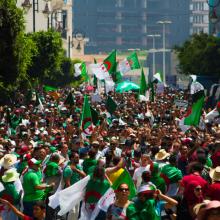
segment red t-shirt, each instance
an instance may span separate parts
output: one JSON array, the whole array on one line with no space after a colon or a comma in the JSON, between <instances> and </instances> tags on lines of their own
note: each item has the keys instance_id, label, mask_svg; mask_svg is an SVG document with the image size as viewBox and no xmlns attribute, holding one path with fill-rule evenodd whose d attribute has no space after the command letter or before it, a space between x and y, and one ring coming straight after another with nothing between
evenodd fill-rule
<instances>
[{"instance_id":1,"label":"red t-shirt","mask_svg":"<svg viewBox=\"0 0 220 220\"><path fill-rule=\"evenodd\" d=\"M193 181L197 181L202 188L204 193L205 194L206 194L208 186L208 185L207 181L203 179L200 175L196 174L191 174L184 176L181 182L182 186L186 189L188 184Z\"/></svg>"},{"instance_id":2,"label":"red t-shirt","mask_svg":"<svg viewBox=\"0 0 220 220\"><path fill-rule=\"evenodd\" d=\"M207 195L210 199L211 200L216 200L220 201L220 182L216 183L214 183L209 186L207 193Z\"/></svg>"}]
</instances>

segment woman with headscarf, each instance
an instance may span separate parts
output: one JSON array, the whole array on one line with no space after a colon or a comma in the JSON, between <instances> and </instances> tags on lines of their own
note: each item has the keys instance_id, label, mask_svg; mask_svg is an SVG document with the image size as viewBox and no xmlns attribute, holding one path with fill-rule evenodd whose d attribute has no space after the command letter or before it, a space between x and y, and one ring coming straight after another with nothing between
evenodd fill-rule
<instances>
[{"instance_id":1,"label":"woman with headscarf","mask_svg":"<svg viewBox=\"0 0 220 220\"><path fill-rule=\"evenodd\" d=\"M201 185L197 181L193 181L189 183L184 191L183 197L178 206L177 207L177 220L187 219L188 220L192 220L196 217L193 211L193 207L198 204L202 202L203 202L204 198L203 199L203 194Z\"/></svg>"}]
</instances>

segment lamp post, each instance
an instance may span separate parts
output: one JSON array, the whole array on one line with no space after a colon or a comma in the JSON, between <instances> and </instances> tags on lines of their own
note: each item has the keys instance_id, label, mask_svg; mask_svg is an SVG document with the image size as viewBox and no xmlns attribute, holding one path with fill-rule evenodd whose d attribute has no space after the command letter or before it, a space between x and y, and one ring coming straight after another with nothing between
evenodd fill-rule
<instances>
[{"instance_id":1,"label":"lamp post","mask_svg":"<svg viewBox=\"0 0 220 220\"><path fill-rule=\"evenodd\" d=\"M166 20L162 20L164 21L159 21L156 23L164 25L163 26L163 80L166 85L166 25L170 24L173 22Z\"/></svg>"},{"instance_id":2,"label":"lamp post","mask_svg":"<svg viewBox=\"0 0 220 220\"><path fill-rule=\"evenodd\" d=\"M152 38L153 42L153 76L155 74L156 70L155 54L155 49L156 51L155 44L155 38L161 37L161 35L157 34L150 34L152 35L148 35L146 36Z\"/></svg>"},{"instance_id":3,"label":"lamp post","mask_svg":"<svg viewBox=\"0 0 220 220\"><path fill-rule=\"evenodd\" d=\"M37 31L36 30L36 22L35 24L36 18L36 12L38 12L38 9L36 9L36 4L37 4L39 3L35 1L37 0L33 0L33 32ZM26 12L28 12L32 6L32 3L31 5L30 0L24 0L24 3L23 1L22 6ZM50 12L49 8L48 3L50 0L42 0L46 2L45 7L45 9L41 12L44 14L47 16L48 16Z\"/></svg>"}]
</instances>

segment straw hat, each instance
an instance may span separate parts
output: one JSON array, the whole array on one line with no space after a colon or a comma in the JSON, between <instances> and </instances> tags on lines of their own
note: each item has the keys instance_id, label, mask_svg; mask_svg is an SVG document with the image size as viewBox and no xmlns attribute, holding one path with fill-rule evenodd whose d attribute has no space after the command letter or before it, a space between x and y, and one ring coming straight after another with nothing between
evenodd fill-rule
<instances>
[{"instance_id":1,"label":"straw hat","mask_svg":"<svg viewBox=\"0 0 220 220\"><path fill-rule=\"evenodd\" d=\"M2 159L1 157L0 164L0 165L4 167L6 169L8 169L9 168L17 162L17 158L16 155L12 154L6 154Z\"/></svg>"},{"instance_id":2,"label":"straw hat","mask_svg":"<svg viewBox=\"0 0 220 220\"><path fill-rule=\"evenodd\" d=\"M4 175L2 177L2 181L6 183L8 182L12 182L16 181L19 177L19 173L17 173L16 169L10 169L6 171L5 171Z\"/></svg>"},{"instance_id":3,"label":"straw hat","mask_svg":"<svg viewBox=\"0 0 220 220\"><path fill-rule=\"evenodd\" d=\"M220 166L216 167L216 168L211 170L209 173L210 176L212 180L219 181L220 181Z\"/></svg>"},{"instance_id":4,"label":"straw hat","mask_svg":"<svg viewBox=\"0 0 220 220\"><path fill-rule=\"evenodd\" d=\"M169 155L170 156L171 155L164 150L166 149L162 149L155 155L155 159L159 161L162 160L166 159Z\"/></svg>"}]
</instances>

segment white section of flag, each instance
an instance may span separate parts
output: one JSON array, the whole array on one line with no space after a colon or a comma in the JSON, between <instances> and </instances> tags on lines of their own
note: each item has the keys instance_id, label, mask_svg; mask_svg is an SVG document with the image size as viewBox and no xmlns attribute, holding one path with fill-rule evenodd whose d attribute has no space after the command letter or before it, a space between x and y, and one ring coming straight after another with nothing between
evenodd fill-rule
<instances>
[{"instance_id":1,"label":"white section of flag","mask_svg":"<svg viewBox=\"0 0 220 220\"><path fill-rule=\"evenodd\" d=\"M109 73L108 71L103 63L99 63L95 64L90 64L89 67L92 73L100 80L102 80L109 79L110 75L109 77Z\"/></svg>"},{"instance_id":2,"label":"white section of flag","mask_svg":"<svg viewBox=\"0 0 220 220\"><path fill-rule=\"evenodd\" d=\"M60 210L58 214L58 215L62 216L69 212L72 208L79 204L83 199L85 194L87 184L90 179L90 176L86 176L86 177L79 181L73 185L65 189L60 191L58 196L59 200Z\"/></svg>"},{"instance_id":3,"label":"white section of flag","mask_svg":"<svg viewBox=\"0 0 220 220\"><path fill-rule=\"evenodd\" d=\"M74 67L75 71L74 76L77 77L81 75L81 70L80 66L81 68L81 63L77 63L73 65L75 66Z\"/></svg>"},{"instance_id":4,"label":"white section of flag","mask_svg":"<svg viewBox=\"0 0 220 220\"><path fill-rule=\"evenodd\" d=\"M207 122L212 122L218 115L219 117L219 113L216 108L214 109L207 114L206 113L205 120Z\"/></svg>"},{"instance_id":5,"label":"white section of flag","mask_svg":"<svg viewBox=\"0 0 220 220\"><path fill-rule=\"evenodd\" d=\"M120 61L118 65L118 70L123 74L124 74L130 71L131 69L130 65L127 59L123 59L125 60Z\"/></svg>"},{"instance_id":6,"label":"white section of flag","mask_svg":"<svg viewBox=\"0 0 220 220\"><path fill-rule=\"evenodd\" d=\"M193 82L191 85L190 90L190 94L192 94L192 95L200 91L204 90L204 87L201 83L197 82Z\"/></svg>"}]
</instances>

